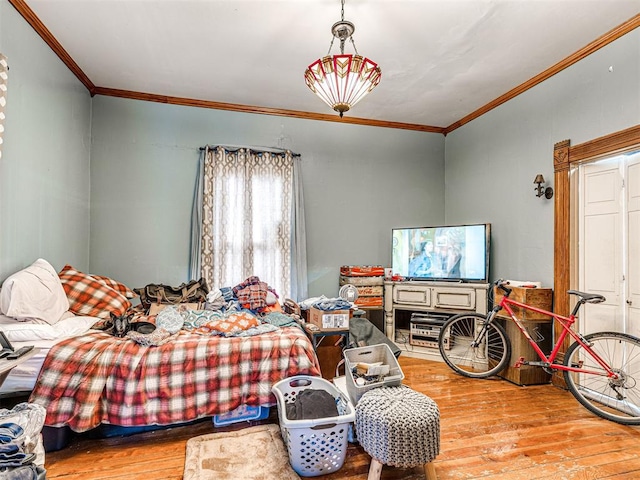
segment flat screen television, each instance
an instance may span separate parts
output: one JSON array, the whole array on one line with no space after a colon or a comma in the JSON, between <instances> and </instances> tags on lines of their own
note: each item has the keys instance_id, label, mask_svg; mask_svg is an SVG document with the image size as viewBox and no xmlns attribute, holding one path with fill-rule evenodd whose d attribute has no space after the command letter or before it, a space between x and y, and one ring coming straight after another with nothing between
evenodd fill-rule
<instances>
[{"instance_id":1,"label":"flat screen television","mask_svg":"<svg viewBox=\"0 0 640 480\"><path fill-rule=\"evenodd\" d=\"M473 224L467 225L402 228L393 228L392 233L392 272L410 280L450 281L488 283L489 276L490 224Z\"/></svg>"}]
</instances>

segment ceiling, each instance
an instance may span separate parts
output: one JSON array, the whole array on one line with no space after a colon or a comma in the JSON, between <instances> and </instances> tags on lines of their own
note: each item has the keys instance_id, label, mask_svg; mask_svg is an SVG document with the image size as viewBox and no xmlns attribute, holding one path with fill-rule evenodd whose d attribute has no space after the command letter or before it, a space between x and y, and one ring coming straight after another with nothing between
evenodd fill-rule
<instances>
[{"instance_id":1,"label":"ceiling","mask_svg":"<svg viewBox=\"0 0 640 480\"><path fill-rule=\"evenodd\" d=\"M333 111L306 88L303 75L308 64L327 53L332 39L331 26L340 19L340 0L10 0L14 5L27 4L95 87L259 107L333 115ZM382 70L382 80L379 86L345 116L446 128L563 60L640 13L640 0L345 0L344 17L355 24L354 40L359 53L378 63ZM354 53L350 43L344 53ZM331 53L339 53L336 41Z\"/></svg>"}]
</instances>

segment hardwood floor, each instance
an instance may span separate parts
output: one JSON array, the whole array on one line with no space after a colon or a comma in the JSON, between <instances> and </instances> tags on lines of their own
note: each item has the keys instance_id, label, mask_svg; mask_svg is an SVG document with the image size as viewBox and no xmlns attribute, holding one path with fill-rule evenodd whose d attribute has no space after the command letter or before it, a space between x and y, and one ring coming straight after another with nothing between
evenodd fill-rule
<instances>
[{"instance_id":1,"label":"hardwood floor","mask_svg":"<svg viewBox=\"0 0 640 480\"><path fill-rule=\"evenodd\" d=\"M466 379L453 374L445 364L401 357L400 362L405 374L405 384L428 395L438 403L441 414L441 452L434 463L438 479L528 480L537 479L553 480L640 479L640 427L628 427L600 419L587 411L567 392L551 385L520 387L501 379L483 380ZM63 450L47 453L45 466L49 480L112 479L144 480L182 479L186 440L215 431L211 420L206 420L194 425L138 434L133 436L94 440L79 435ZM366 480L371 458L357 445L349 444L346 462L340 471L321 477L326 480ZM384 466L381 479L424 479L423 468L401 469ZM269 421L278 421L273 408ZM248 427L246 422L232 428Z\"/></svg>"}]
</instances>

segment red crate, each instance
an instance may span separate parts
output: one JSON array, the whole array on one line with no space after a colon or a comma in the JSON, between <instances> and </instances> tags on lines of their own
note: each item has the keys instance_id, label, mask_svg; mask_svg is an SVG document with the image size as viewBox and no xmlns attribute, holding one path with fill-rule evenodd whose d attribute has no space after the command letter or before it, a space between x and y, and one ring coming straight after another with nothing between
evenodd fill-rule
<instances>
[{"instance_id":1,"label":"red crate","mask_svg":"<svg viewBox=\"0 0 640 480\"><path fill-rule=\"evenodd\" d=\"M340 275L359 277L368 276L384 276L384 266L342 266L340 269Z\"/></svg>"},{"instance_id":2,"label":"red crate","mask_svg":"<svg viewBox=\"0 0 640 480\"><path fill-rule=\"evenodd\" d=\"M376 296L374 297L358 297L354 303L359 306L366 307L374 307L383 306L383 296Z\"/></svg>"}]
</instances>

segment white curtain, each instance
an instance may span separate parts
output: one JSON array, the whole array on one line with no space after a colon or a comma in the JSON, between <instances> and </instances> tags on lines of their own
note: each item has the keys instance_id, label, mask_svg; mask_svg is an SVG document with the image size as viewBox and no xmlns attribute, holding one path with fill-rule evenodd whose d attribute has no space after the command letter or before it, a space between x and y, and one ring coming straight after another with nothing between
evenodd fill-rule
<instances>
[{"instance_id":1,"label":"white curtain","mask_svg":"<svg viewBox=\"0 0 640 480\"><path fill-rule=\"evenodd\" d=\"M206 146L203 152L192 212L192 237L191 278L203 277L211 288L236 285L250 276L257 276L272 287L281 298L305 299L307 292L306 261L306 237L304 233L304 210L299 168L301 159L288 151L259 151L247 148L232 149L221 146L213 147Z\"/></svg>"}]
</instances>

